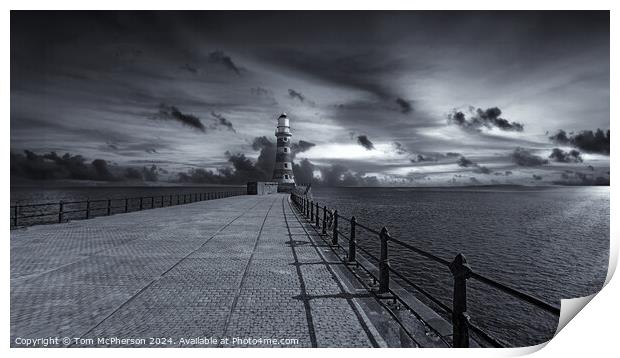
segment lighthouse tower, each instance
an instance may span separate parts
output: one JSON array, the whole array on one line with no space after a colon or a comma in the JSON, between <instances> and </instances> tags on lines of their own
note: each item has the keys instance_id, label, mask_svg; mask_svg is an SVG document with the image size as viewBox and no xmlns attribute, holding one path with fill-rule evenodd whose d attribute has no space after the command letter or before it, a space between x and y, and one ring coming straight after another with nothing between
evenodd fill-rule
<instances>
[{"instance_id":1,"label":"lighthouse tower","mask_svg":"<svg viewBox=\"0 0 620 358\"><path fill-rule=\"evenodd\" d=\"M291 140L292 135L290 131L289 120L285 112L278 119L278 125L275 133L277 140L276 160L273 175L273 180L278 182L278 191L291 191L295 186L292 163Z\"/></svg>"}]
</instances>

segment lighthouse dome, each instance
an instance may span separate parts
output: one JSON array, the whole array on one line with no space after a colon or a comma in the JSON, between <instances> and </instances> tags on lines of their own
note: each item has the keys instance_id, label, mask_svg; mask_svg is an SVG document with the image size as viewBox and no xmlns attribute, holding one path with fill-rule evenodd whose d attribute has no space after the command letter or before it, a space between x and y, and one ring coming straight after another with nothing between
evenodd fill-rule
<instances>
[{"instance_id":1,"label":"lighthouse dome","mask_svg":"<svg viewBox=\"0 0 620 358\"><path fill-rule=\"evenodd\" d=\"M278 119L278 127L289 127L289 120L286 114L287 113L283 113Z\"/></svg>"}]
</instances>

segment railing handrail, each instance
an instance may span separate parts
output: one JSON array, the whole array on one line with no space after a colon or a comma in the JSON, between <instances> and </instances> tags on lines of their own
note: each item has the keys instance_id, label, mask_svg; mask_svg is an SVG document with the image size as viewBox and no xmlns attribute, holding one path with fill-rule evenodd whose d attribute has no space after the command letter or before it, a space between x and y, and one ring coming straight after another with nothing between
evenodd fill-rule
<instances>
[{"instance_id":1,"label":"railing handrail","mask_svg":"<svg viewBox=\"0 0 620 358\"><path fill-rule=\"evenodd\" d=\"M86 200L70 201L61 200L57 202L24 204L16 204L10 206L12 227L18 227L17 223L19 219L28 219L47 216L58 216L58 222L63 222L63 215L80 212L86 212L86 218L71 218L74 219L89 219L91 212L96 211L107 210L108 215L112 215L112 210L122 208L126 210L122 213L129 212L128 202L140 200L140 210L155 208L156 199L160 198L161 208L168 198L168 206L172 206L232 196L241 195L246 191L240 187L236 187L229 190L216 190L186 193L166 194L118 198L96 199L92 200L88 198ZM44 206L52 207L57 206L57 210L53 211L27 215L22 215L20 212ZM85 209L67 210L63 210L65 205L77 205L86 205ZM28 226L53 223L52 220L40 223L31 223L23 224L20 226ZM108 206L103 206L99 205L95 207L90 205L94 203L104 203L107 202ZM124 205L116 206L110 205L113 203L124 202ZM150 200L150 205L144 208L143 203L146 198L147 206ZM176 197L177 201L174 205L172 197ZM189 196L190 200L185 202L185 199Z\"/></svg>"},{"instance_id":2,"label":"railing handrail","mask_svg":"<svg viewBox=\"0 0 620 358\"><path fill-rule=\"evenodd\" d=\"M391 237L385 228L380 231L375 230L360 223L353 216L351 219L355 228L359 227L373 234L377 235L381 238L385 231L385 242L392 242L442 265L449 268L457 280L457 271L458 273L460 282L465 282L470 278L532 305L556 316L560 316L560 308L541 299L476 272L469 267L461 254L452 262L443 259L425 250L419 248L395 238ZM387 273L392 272L403 281L421 293L448 313L453 313L453 310L448 307L435 297L421 288L396 270L387 265L384 269ZM473 331L480 335L494 345L501 345L501 340L491 336L479 327L470 322L468 318L464 319L468 322L464 324L471 327ZM360 249L364 254L368 255L381 264L381 259L371 254L357 244L354 244L354 249ZM292 193L292 196L302 200L300 204L299 200L295 201L300 208L307 203L307 199L297 193ZM327 206L318 206L318 202L315 201L312 203L324 211L324 216L329 212L332 216L332 211L327 211ZM332 210L336 217L348 220L348 218L339 214L337 210ZM335 226L333 231L343 237L348 238ZM325 220L323 226L323 232L328 236L325 229ZM463 299L466 300L465 291L462 291ZM469 344L461 341L459 345L467 345ZM459 312L463 317L467 317L464 312ZM462 325L464 322L454 322ZM453 300L453 304L456 299L456 295Z\"/></svg>"}]
</instances>

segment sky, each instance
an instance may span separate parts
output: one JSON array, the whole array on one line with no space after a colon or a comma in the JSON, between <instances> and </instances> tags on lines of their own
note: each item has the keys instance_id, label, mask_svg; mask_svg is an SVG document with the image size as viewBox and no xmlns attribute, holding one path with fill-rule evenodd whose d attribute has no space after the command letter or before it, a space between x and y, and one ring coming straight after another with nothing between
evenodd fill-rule
<instances>
[{"instance_id":1,"label":"sky","mask_svg":"<svg viewBox=\"0 0 620 358\"><path fill-rule=\"evenodd\" d=\"M609 131L610 111L609 12L511 11L492 12L468 11L277 12L273 11L109 12L11 12L11 184L67 179L115 181L137 180L229 183L270 179L277 117L286 111L292 124L297 182L333 185L432 186L498 184L539 185L557 184L588 185L609 183Z\"/></svg>"}]
</instances>

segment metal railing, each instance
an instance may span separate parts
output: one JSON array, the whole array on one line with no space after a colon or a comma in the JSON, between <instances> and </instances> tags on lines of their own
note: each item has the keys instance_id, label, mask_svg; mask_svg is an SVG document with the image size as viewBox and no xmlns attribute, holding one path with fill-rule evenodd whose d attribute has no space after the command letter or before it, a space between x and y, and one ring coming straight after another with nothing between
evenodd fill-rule
<instances>
[{"instance_id":1,"label":"metal railing","mask_svg":"<svg viewBox=\"0 0 620 358\"><path fill-rule=\"evenodd\" d=\"M318 203L304 196L292 192L291 197L298 210L319 230L321 234L331 239L331 245L338 247L346 252L346 262L358 264L373 280L378 281L378 286L374 292L379 295L391 295L410 309L409 305L390 288L390 274L392 274L436 305L447 315L451 318L452 328L452 347L470 347L470 330L494 347L505 347L510 345L487 332L482 328L472 322L467 312L467 280L474 280L502 292L531 305L554 316L559 317L560 313L560 308L533 296L476 272L470 267L464 255L460 253L450 262L424 250L390 236L386 226L378 231L357 222L355 217L346 218L338 214L338 210L329 210L326 206L320 207ZM453 284L452 306L450 307L415 283L405 275L392 268L389 261L390 243L426 258L449 270L452 276ZM380 253L379 258L361 246L356 239L358 229L377 237L380 245ZM357 257L358 251L378 263L378 270L374 267L370 267ZM351 225L348 237L339 225L339 218ZM348 247L343 247L338 243L341 236L348 241ZM322 210L322 220L319 218Z\"/></svg>"},{"instance_id":2,"label":"metal railing","mask_svg":"<svg viewBox=\"0 0 620 358\"><path fill-rule=\"evenodd\" d=\"M44 224L61 223L71 220L80 220L122 213L186 204L200 201L211 200L246 194L246 189L235 190L163 195L139 197L131 197L115 199L108 199L73 201L64 201L48 203L11 205L10 227L14 228Z\"/></svg>"}]
</instances>

